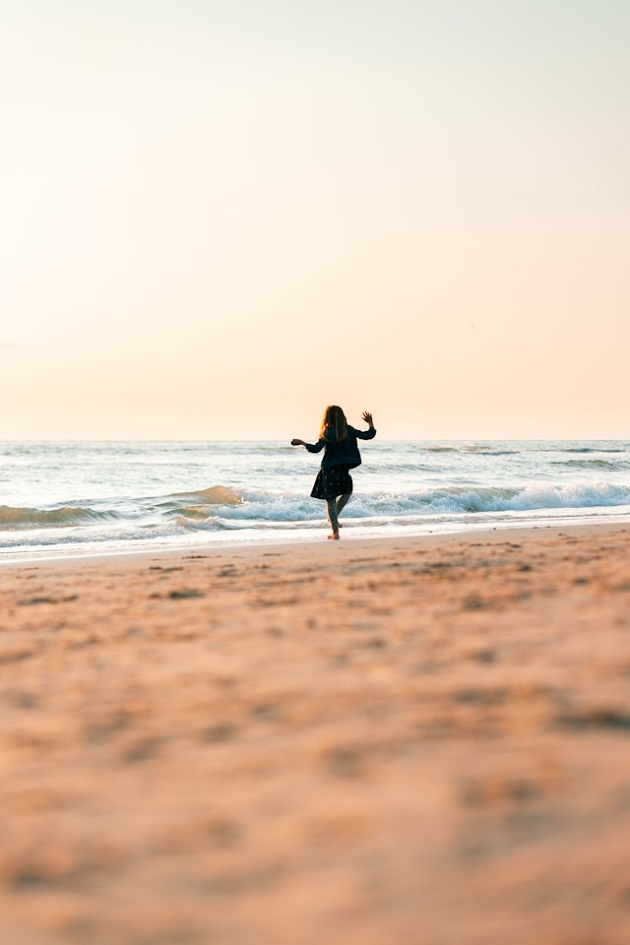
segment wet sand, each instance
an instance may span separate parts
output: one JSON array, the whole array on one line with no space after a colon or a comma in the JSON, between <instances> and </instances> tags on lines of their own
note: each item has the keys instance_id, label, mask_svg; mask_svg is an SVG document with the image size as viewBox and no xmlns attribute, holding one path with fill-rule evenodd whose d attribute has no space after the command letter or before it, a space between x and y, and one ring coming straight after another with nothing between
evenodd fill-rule
<instances>
[{"instance_id":1,"label":"wet sand","mask_svg":"<svg viewBox=\"0 0 630 945\"><path fill-rule=\"evenodd\" d=\"M570 945L627 945L630 941L630 526L486 533L462 537L327 542L0 568L0 928L3 945Z\"/></svg>"}]
</instances>

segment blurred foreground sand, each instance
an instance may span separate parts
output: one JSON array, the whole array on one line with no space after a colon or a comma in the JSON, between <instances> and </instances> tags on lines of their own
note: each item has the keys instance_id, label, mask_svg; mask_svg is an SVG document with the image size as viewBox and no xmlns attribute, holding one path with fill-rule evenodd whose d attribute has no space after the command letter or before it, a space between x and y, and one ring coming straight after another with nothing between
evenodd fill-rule
<instances>
[{"instance_id":1,"label":"blurred foreground sand","mask_svg":"<svg viewBox=\"0 0 630 945\"><path fill-rule=\"evenodd\" d=\"M592 945L630 944L630 529L602 527L493 533L462 538L353 541L29 566L0 568L0 939L3 945Z\"/></svg>"}]
</instances>

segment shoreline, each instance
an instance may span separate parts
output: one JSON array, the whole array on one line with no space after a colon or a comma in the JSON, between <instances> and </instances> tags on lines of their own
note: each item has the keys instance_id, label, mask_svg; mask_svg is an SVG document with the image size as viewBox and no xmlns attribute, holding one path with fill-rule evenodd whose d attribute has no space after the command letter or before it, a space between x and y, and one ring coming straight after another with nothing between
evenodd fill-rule
<instances>
[{"instance_id":1,"label":"shoreline","mask_svg":"<svg viewBox=\"0 0 630 945\"><path fill-rule=\"evenodd\" d=\"M54 553L43 551L36 555L17 558L0 557L0 569L8 568L53 567L68 567L95 564L121 562L158 558L174 559L191 557L218 558L227 554L248 557L262 555L267 551L285 553L332 546L339 549L350 547L356 550L381 544L386 550L394 543L436 545L491 540L506 535L523 538L532 535L559 536L566 528L575 534L587 534L630 530L630 517L612 521L579 521L569 520L561 524L512 524L492 526L473 526L461 531L418 533L402 531L395 535L381 535L375 527L373 535L357 537L347 533L338 543L326 540L327 529L322 529L322 535L290 541L278 540L208 544L192 543L169 548L163 546L136 548L119 548L111 551L95 550L64 553L61 549Z\"/></svg>"},{"instance_id":2,"label":"shoreline","mask_svg":"<svg viewBox=\"0 0 630 945\"><path fill-rule=\"evenodd\" d=\"M16 942L63 945L171 942L253 945L408 945L420 936L429 945L550 945L597 940L598 945L626 945L630 938L628 838L630 827L630 525L615 524L304 543L47 562L0 568L0 827L0 916Z\"/></svg>"}]
</instances>

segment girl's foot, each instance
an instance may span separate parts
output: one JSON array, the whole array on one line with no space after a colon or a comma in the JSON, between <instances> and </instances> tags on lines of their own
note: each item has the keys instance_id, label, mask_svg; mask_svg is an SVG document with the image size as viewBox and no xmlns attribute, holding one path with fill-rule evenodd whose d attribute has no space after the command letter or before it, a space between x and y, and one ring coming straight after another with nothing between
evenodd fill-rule
<instances>
[{"instance_id":1,"label":"girl's foot","mask_svg":"<svg viewBox=\"0 0 630 945\"><path fill-rule=\"evenodd\" d=\"M339 535L338 530L337 532L333 532L326 537L330 540L339 540Z\"/></svg>"}]
</instances>

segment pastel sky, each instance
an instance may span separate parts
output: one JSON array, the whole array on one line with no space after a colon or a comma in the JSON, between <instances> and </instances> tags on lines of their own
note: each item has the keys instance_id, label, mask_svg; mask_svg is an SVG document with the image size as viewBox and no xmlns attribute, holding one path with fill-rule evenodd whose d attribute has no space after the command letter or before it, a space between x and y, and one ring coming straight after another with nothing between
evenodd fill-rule
<instances>
[{"instance_id":1,"label":"pastel sky","mask_svg":"<svg viewBox=\"0 0 630 945\"><path fill-rule=\"evenodd\" d=\"M4 0L0 14L0 169L0 438L311 438L327 403L341 403L357 426L363 409L372 409L381 435L393 438L628 437L630 389L630 56L630 3L622 0Z\"/></svg>"}]
</instances>

